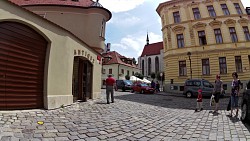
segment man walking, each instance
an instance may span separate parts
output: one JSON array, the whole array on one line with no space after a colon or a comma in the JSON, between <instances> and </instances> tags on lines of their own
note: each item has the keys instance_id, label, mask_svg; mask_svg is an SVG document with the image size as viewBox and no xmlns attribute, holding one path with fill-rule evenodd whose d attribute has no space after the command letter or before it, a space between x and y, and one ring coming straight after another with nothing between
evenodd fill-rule
<instances>
[{"instance_id":1,"label":"man walking","mask_svg":"<svg viewBox=\"0 0 250 141\"><path fill-rule=\"evenodd\" d=\"M116 80L111 76L113 75L109 74L107 79L106 80L106 92L107 104L110 104L109 100L110 92L111 94L111 102L114 103L114 87L116 87Z\"/></svg>"}]
</instances>

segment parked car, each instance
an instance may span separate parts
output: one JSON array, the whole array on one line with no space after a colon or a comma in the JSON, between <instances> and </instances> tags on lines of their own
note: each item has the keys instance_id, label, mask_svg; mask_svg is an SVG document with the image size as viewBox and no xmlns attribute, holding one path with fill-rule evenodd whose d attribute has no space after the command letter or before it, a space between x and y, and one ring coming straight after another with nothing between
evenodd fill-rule
<instances>
[{"instance_id":1,"label":"parked car","mask_svg":"<svg viewBox=\"0 0 250 141\"><path fill-rule=\"evenodd\" d=\"M241 120L244 122L248 121L249 119L250 121L250 80L246 85L246 87L244 91L243 92L242 100L240 101L242 101L241 106L241 113L242 111L241 116Z\"/></svg>"},{"instance_id":2,"label":"parked car","mask_svg":"<svg viewBox=\"0 0 250 141\"><path fill-rule=\"evenodd\" d=\"M149 86L145 83L136 83L132 86L131 91L132 92L138 92L144 94L145 93L149 93L153 94L155 90Z\"/></svg>"},{"instance_id":3,"label":"parked car","mask_svg":"<svg viewBox=\"0 0 250 141\"><path fill-rule=\"evenodd\" d=\"M184 95L189 98L192 97L197 97L198 93L198 89L202 89L202 94L205 98L207 95L207 97L211 97L212 93L213 95L213 91L214 87L213 84L208 81L209 80L201 79L189 79L185 81L183 95ZM225 94L225 91L223 91L221 95L222 98Z\"/></svg>"},{"instance_id":4,"label":"parked car","mask_svg":"<svg viewBox=\"0 0 250 141\"><path fill-rule=\"evenodd\" d=\"M121 89L122 91L131 90L131 86L133 85L132 81L128 80L116 80L116 90L117 90Z\"/></svg>"}]
</instances>

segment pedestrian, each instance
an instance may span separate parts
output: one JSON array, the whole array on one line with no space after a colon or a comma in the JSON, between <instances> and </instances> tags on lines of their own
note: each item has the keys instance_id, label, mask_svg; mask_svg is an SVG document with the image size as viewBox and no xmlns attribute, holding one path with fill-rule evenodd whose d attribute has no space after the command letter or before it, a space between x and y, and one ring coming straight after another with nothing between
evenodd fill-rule
<instances>
[{"instance_id":1,"label":"pedestrian","mask_svg":"<svg viewBox=\"0 0 250 141\"><path fill-rule=\"evenodd\" d=\"M239 78L238 80L238 76L237 72L233 72L235 73L232 73L233 80L232 81L231 96L231 100L230 98L231 102L231 114L228 116L232 117L232 115L235 108L236 110L236 115L235 115L237 118L238 114L238 109L239 111L238 106L239 93L240 94L239 92L241 83Z\"/></svg>"},{"instance_id":2,"label":"pedestrian","mask_svg":"<svg viewBox=\"0 0 250 141\"><path fill-rule=\"evenodd\" d=\"M106 94L107 104L110 104L109 100L110 98L110 93L111 95L111 102L114 103L114 88L116 88L116 80L111 76L113 75L109 74L107 79L106 80Z\"/></svg>"},{"instance_id":3,"label":"pedestrian","mask_svg":"<svg viewBox=\"0 0 250 141\"><path fill-rule=\"evenodd\" d=\"M153 79L151 82L151 88L155 89L155 85L156 85Z\"/></svg>"},{"instance_id":4,"label":"pedestrian","mask_svg":"<svg viewBox=\"0 0 250 141\"><path fill-rule=\"evenodd\" d=\"M200 88L198 91L197 101L197 105L195 111L196 113L198 110L201 111L203 110L202 101L202 91Z\"/></svg>"},{"instance_id":5,"label":"pedestrian","mask_svg":"<svg viewBox=\"0 0 250 141\"><path fill-rule=\"evenodd\" d=\"M213 113L218 113L219 101L220 95L222 94L223 90L223 81L221 79L220 75L216 75L216 80L215 81L213 93L215 101L215 108Z\"/></svg>"},{"instance_id":6,"label":"pedestrian","mask_svg":"<svg viewBox=\"0 0 250 141\"><path fill-rule=\"evenodd\" d=\"M155 85L156 89L156 92L160 92L160 85L158 81L156 81L156 87Z\"/></svg>"}]
</instances>

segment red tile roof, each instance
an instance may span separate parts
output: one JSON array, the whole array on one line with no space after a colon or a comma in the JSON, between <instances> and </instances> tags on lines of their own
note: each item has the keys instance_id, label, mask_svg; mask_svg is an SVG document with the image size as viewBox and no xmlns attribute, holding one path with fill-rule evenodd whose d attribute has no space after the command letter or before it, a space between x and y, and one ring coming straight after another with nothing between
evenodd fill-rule
<instances>
[{"instance_id":1,"label":"red tile roof","mask_svg":"<svg viewBox=\"0 0 250 141\"><path fill-rule=\"evenodd\" d=\"M124 56L121 55L115 51L110 51L112 52L103 53L102 55L104 59L103 63L101 64L105 65L116 64L120 64L132 67L136 67L138 66L132 63L132 65L128 63L123 62L122 59L123 57L125 60L129 60L132 61L132 58L128 58ZM107 59L110 58L110 60Z\"/></svg>"},{"instance_id":2,"label":"red tile roof","mask_svg":"<svg viewBox=\"0 0 250 141\"><path fill-rule=\"evenodd\" d=\"M77 1L67 0L8 0L20 6L33 5L49 5L47 4L52 5L64 5L77 6L84 7L88 7L94 2L91 0L81 0Z\"/></svg>"},{"instance_id":3,"label":"red tile roof","mask_svg":"<svg viewBox=\"0 0 250 141\"><path fill-rule=\"evenodd\" d=\"M156 55L160 54L160 50L164 49L163 48L163 42L157 42L159 43L148 44L150 45L145 45L142 53L141 56L142 57L146 55L147 56Z\"/></svg>"}]
</instances>

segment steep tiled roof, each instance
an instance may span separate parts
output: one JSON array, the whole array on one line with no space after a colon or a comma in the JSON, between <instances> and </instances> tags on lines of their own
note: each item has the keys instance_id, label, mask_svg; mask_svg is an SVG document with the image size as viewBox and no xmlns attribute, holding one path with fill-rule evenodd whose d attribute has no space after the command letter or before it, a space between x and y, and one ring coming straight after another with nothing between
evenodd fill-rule
<instances>
[{"instance_id":1,"label":"steep tiled roof","mask_svg":"<svg viewBox=\"0 0 250 141\"><path fill-rule=\"evenodd\" d=\"M157 42L159 43L148 44L150 45L145 45L143 51L141 55L142 57L146 55L147 56L155 55L160 54L160 50L164 49L163 48L163 42Z\"/></svg>"},{"instance_id":2,"label":"steep tiled roof","mask_svg":"<svg viewBox=\"0 0 250 141\"><path fill-rule=\"evenodd\" d=\"M112 52L103 53L102 55L104 59L103 63L101 64L105 65L116 64L120 64L132 67L136 67L138 66L132 63L132 65L124 62L123 63L122 59L133 61L132 60L131 58L127 58L127 57L121 55L115 51L110 51ZM108 59L109 58L111 59Z\"/></svg>"},{"instance_id":3,"label":"steep tiled roof","mask_svg":"<svg viewBox=\"0 0 250 141\"><path fill-rule=\"evenodd\" d=\"M64 5L75 6L84 7L88 7L94 2L91 0L80 0L76 1L68 0L8 0L16 4L21 6L32 5Z\"/></svg>"}]
</instances>

